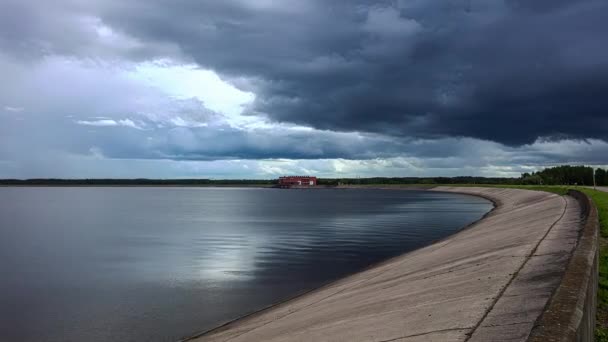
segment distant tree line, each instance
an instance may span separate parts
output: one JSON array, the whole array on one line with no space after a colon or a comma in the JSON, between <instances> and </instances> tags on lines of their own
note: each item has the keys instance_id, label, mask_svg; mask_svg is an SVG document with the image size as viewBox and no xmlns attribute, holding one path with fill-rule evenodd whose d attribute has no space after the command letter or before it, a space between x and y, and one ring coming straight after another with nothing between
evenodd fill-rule
<instances>
[{"instance_id":1,"label":"distant tree line","mask_svg":"<svg viewBox=\"0 0 608 342\"><path fill-rule=\"evenodd\" d=\"M33 186L37 185L46 186L248 186L271 186L277 184L277 179L254 180L250 179L226 179L222 180L200 179L23 179L0 179L0 185L28 185ZM512 184L517 183L518 178L497 178L475 177L432 177L428 178L410 177L374 177L370 178L318 178L318 185L327 186L349 185L400 184Z\"/></svg>"},{"instance_id":2,"label":"distant tree line","mask_svg":"<svg viewBox=\"0 0 608 342\"><path fill-rule=\"evenodd\" d=\"M459 177L386 177L355 178L318 178L318 184L322 186L357 185L439 184L455 184L534 185L593 185L593 168L585 166L577 166L564 165L545 169L539 172L524 173L518 178L482 177L463 176ZM277 184L277 179L264 179L260 180L244 179L223 179L219 180L209 179L27 179L23 180L17 179L5 179L0 181L0 185L84 186L272 186ZM608 171L598 167L595 171L596 185L608 185Z\"/></svg>"},{"instance_id":3,"label":"distant tree line","mask_svg":"<svg viewBox=\"0 0 608 342\"><path fill-rule=\"evenodd\" d=\"M473 184L516 185L593 185L593 167L579 166L562 165L562 166L547 168L538 172L524 173L518 178L478 177L427 177L423 178L413 177L395 177L351 178L319 179L317 184L330 186L343 185L402 184ZM608 185L608 171L600 168L596 168L595 173L596 185Z\"/></svg>"},{"instance_id":4,"label":"distant tree line","mask_svg":"<svg viewBox=\"0 0 608 342\"><path fill-rule=\"evenodd\" d=\"M269 186L274 184L275 180L228 179L222 180L200 179L145 179L140 179L27 179L23 180L19 179L6 179L0 180L0 185L35 185L58 186L150 186L217 186L260 185L260 186L267 185Z\"/></svg>"},{"instance_id":5,"label":"distant tree line","mask_svg":"<svg viewBox=\"0 0 608 342\"><path fill-rule=\"evenodd\" d=\"M360 178L326 178L318 179L318 184L321 185L331 186L344 185L373 185L377 184L384 185L394 185L403 184L407 185L424 184L516 184L519 178L492 178L482 177L462 176L460 177L426 177L422 178L418 177L382 177Z\"/></svg>"},{"instance_id":6,"label":"distant tree line","mask_svg":"<svg viewBox=\"0 0 608 342\"><path fill-rule=\"evenodd\" d=\"M577 166L564 165L560 166L547 168L542 171L522 174L521 179L521 184L533 184L556 185L593 185L593 168L586 166ZM597 185L608 185L608 172L598 167L595 171L595 180Z\"/></svg>"}]
</instances>

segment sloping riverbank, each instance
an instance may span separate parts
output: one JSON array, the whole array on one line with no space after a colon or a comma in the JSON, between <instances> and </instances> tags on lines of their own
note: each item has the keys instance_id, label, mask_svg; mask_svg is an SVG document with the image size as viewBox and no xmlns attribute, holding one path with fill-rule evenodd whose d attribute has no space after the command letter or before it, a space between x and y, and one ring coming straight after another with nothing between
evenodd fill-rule
<instances>
[{"instance_id":1,"label":"sloping riverbank","mask_svg":"<svg viewBox=\"0 0 608 342\"><path fill-rule=\"evenodd\" d=\"M485 341L495 339L525 340L560 282L579 235L581 207L575 199L542 192L513 189L483 188L459 188L440 187L430 190L464 193L485 197L495 202L498 207L482 220L455 235L424 248L390 260L376 267L351 276L302 296L225 325L194 338L197 341L276 341L280 340L305 341L333 341L337 340L360 341L408 341L437 339L444 341Z\"/></svg>"}]
</instances>

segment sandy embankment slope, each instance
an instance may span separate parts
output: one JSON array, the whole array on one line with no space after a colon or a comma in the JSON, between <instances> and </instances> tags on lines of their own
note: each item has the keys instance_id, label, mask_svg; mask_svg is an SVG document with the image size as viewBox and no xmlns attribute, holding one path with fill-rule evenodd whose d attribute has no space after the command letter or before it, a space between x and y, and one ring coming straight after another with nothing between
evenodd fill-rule
<instances>
[{"instance_id":1,"label":"sandy embankment slope","mask_svg":"<svg viewBox=\"0 0 608 342\"><path fill-rule=\"evenodd\" d=\"M195 341L454 341L525 340L531 329L560 280L572 249L576 243L580 226L580 208L574 199L541 192L514 189L438 187L432 190L475 194L491 199L499 205L490 215L467 229L435 244L393 259L376 267L348 277L315 291L236 321L197 337Z\"/></svg>"}]
</instances>

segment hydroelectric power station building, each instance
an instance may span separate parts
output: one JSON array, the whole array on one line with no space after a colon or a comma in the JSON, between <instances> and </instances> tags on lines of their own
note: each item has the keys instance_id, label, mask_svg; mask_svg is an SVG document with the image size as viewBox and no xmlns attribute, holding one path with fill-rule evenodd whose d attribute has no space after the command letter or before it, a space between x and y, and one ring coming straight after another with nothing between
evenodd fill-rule
<instances>
[{"instance_id":1,"label":"hydroelectric power station building","mask_svg":"<svg viewBox=\"0 0 608 342\"><path fill-rule=\"evenodd\" d=\"M278 178L278 186L282 188L301 187L308 187L317 185L317 178L310 176L286 176Z\"/></svg>"}]
</instances>

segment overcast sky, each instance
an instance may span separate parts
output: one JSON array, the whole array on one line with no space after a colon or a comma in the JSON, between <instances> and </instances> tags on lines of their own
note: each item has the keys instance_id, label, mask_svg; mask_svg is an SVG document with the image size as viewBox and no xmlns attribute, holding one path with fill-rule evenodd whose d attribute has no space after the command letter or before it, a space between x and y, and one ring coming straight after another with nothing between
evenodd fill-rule
<instances>
[{"instance_id":1,"label":"overcast sky","mask_svg":"<svg viewBox=\"0 0 608 342\"><path fill-rule=\"evenodd\" d=\"M235 178L271 178L287 174L312 174L324 177L364 176L447 176L462 175L509 176L560 163L608 165L608 2L604 0L422 0L379 1L323 0L0 0L0 178L62 177Z\"/></svg>"}]
</instances>

